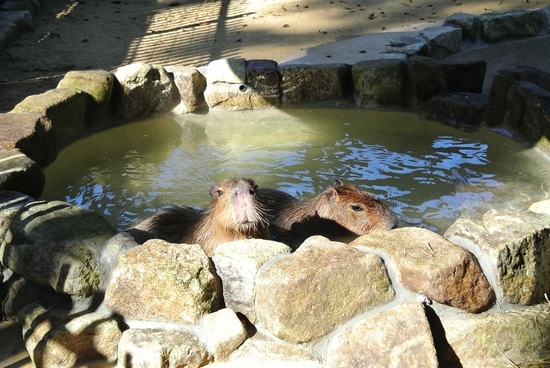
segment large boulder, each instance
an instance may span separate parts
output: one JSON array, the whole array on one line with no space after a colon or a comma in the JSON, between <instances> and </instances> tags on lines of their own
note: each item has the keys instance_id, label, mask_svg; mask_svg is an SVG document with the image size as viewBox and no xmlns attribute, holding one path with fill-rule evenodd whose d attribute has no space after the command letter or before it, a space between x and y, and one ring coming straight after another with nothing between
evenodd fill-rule
<instances>
[{"instance_id":1,"label":"large boulder","mask_svg":"<svg viewBox=\"0 0 550 368\"><path fill-rule=\"evenodd\" d=\"M398 107L410 104L410 85L408 82L407 69L405 61L398 59L380 59L376 60L361 61L353 65L352 70L353 83L355 88L355 101L358 106L394 106Z\"/></svg>"},{"instance_id":2,"label":"large boulder","mask_svg":"<svg viewBox=\"0 0 550 368\"><path fill-rule=\"evenodd\" d=\"M550 216L525 210L489 210L479 220L467 218L457 220L445 233L445 237L457 243L474 248L479 247L479 257L483 257L495 270L503 300L508 303L528 305L545 302L545 294L550 288Z\"/></svg>"},{"instance_id":3,"label":"large boulder","mask_svg":"<svg viewBox=\"0 0 550 368\"><path fill-rule=\"evenodd\" d=\"M100 70L90 70L86 71L69 71L58 84L57 88L74 88L84 91L88 96L88 100L86 105L85 126L91 129L101 128L106 124L106 120L108 116L108 109L110 105L110 101L114 86L114 75L106 71Z\"/></svg>"},{"instance_id":4,"label":"large boulder","mask_svg":"<svg viewBox=\"0 0 550 368\"><path fill-rule=\"evenodd\" d=\"M181 114L182 113L190 113L198 111L204 108L206 104L204 97L204 92L206 88L206 78L196 67L176 66L168 66L164 69L173 75L173 79L179 91L181 103L175 108L174 112Z\"/></svg>"},{"instance_id":5,"label":"large boulder","mask_svg":"<svg viewBox=\"0 0 550 368\"><path fill-rule=\"evenodd\" d=\"M458 52L461 48L462 44L462 29L460 28L449 26L445 26L441 27L432 27L426 28L419 33L427 41L429 48L429 52L428 56L438 60Z\"/></svg>"},{"instance_id":6,"label":"large boulder","mask_svg":"<svg viewBox=\"0 0 550 368\"><path fill-rule=\"evenodd\" d=\"M159 66L142 63L134 63L116 69L112 71L118 82L114 95L117 115L124 121L130 121L147 117L153 114L169 112L177 106L180 102L180 95L172 76Z\"/></svg>"},{"instance_id":7,"label":"large boulder","mask_svg":"<svg viewBox=\"0 0 550 368\"><path fill-rule=\"evenodd\" d=\"M218 306L221 291L213 265L207 255L199 245L173 244L157 239L153 239L121 255L113 272L111 281L106 291L105 300L107 307L126 318L137 320L182 323L194 323L202 316L215 310Z\"/></svg>"},{"instance_id":8,"label":"large boulder","mask_svg":"<svg viewBox=\"0 0 550 368\"><path fill-rule=\"evenodd\" d=\"M247 83L253 91L252 98L252 105L254 108L259 107L277 107L281 105L281 92L280 88L281 78L279 71L277 62L270 60L248 60L246 70Z\"/></svg>"},{"instance_id":9,"label":"large boulder","mask_svg":"<svg viewBox=\"0 0 550 368\"><path fill-rule=\"evenodd\" d=\"M427 102L426 115L428 118L459 127L477 127L481 126L488 107L489 101L488 97L481 94L463 92L461 93L448 93L436 95Z\"/></svg>"},{"instance_id":10,"label":"large boulder","mask_svg":"<svg viewBox=\"0 0 550 368\"><path fill-rule=\"evenodd\" d=\"M512 38L534 36L541 32L545 23L545 18L542 12L538 10L533 11L527 10L517 10L501 13L486 13L479 16L482 26L482 38L488 42L494 42Z\"/></svg>"},{"instance_id":11,"label":"large boulder","mask_svg":"<svg viewBox=\"0 0 550 368\"><path fill-rule=\"evenodd\" d=\"M226 243L219 246L216 250L212 258L218 274L222 280L224 301L226 306L234 311L242 314L248 318L253 324L256 320L255 301L255 295L254 291L256 275L261 266L275 257L281 255L290 253L290 247L278 242L260 239L249 239Z\"/></svg>"},{"instance_id":12,"label":"large boulder","mask_svg":"<svg viewBox=\"0 0 550 368\"><path fill-rule=\"evenodd\" d=\"M294 342L307 342L321 337L332 331L336 326L359 314L391 300L395 295L382 260L375 255L367 254L350 247L343 243L333 242L321 236L314 236L305 241L295 253L278 260L261 269L256 279L256 312L258 321L277 337Z\"/></svg>"},{"instance_id":13,"label":"large boulder","mask_svg":"<svg viewBox=\"0 0 550 368\"><path fill-rule=\"evenodd\" d=\"M453 26L461 28L462 32L462 36L463 40L467 40L471 42L475 42L477 37L481 31L481 22L477 16L475 15L463 13L455 13L447 18L444 22L442 26Z\"/></svg>"},{"instance_id":14,"label":"large boulder","mask_svg":"<svg viewBox=\"0 0 550 368\"><path fill-rule=\"evenodd\" d=\"M32 95L27 97L13 108L12 112L29 112L38 114L50 120L54 131L57 136L58 150L77 140L83 135L85 124L85 116L87 101L87 94L80 90L72 88L57 88L38 95Z\"/></svg>"},{"instance_id":15,"label":"large boulder","mask_svg":"<svg viewBox=\"0 0 550 368\"><path fill-rule=\"evenodd\" d=\"M39 286L64 294L80 296L88 296L105 288L110 271L110 258L116 256L121 250L136 244L128 237L115 237L117 231L102 217L91 211L59 201L36 201L28 203L6 217L2 223L4 236L0 245L0 260L2 264Z\"/></svg>"},{"instance_id":16,"label":"large boulder","mask_svg":"<svg viewBox=\"0 0 550 368\"><path fill-rule=\"evenodd\" d=\"M40 197L44 188L45 180L45 176L41 168L38 164L22 153L17 149L0 149L0 191L16 190L36 198Z\"/></svg>"},{"instance_id":17,"label":"large boulder","mask_svg":"<svg viewBox=\"0 0 550 368\"><path fill-rule=\"evenodd\" d=\"M341 367L440 367L429 323L422 305L414 302L407 302L393 308L362 319L338 331L331 340L325 352L324 368Z\"/></svg>"},{"instance_id":18,"label":"large boulder","mask_svg":"<svg viewBox=\"0 0 550 368\"><path fill-rule=\"evenodd\" d=\"M5 149L12 149L17 148L31 159L36 162L43 168L54 161L58 153L57 135L52 126L52 121L38 113L8 113L6 114L0 114L0 148Z\"/></svg>"},{"instance_id":19,"label":"large boulder","mask_svg":"<svg viewBox=\"0 0 550 368\"><path fill-rule=\"evenodd\" d=\"M398 281L410 291L421 294L434 301L475 313L487 310L495 302L495 294L476 258L471 253L441 236L426 229L410 227L404 227L385 232L376 233L361 236L348 245L386 253L392 264L396 268Z\"/></svg>"},{"instance_id":20,"label":"large boulder","mask_svg":"<svg viewBox=\"0 0 550 368\"><path fill-rule=\"evenodd\" d=\"M438 62L431 58L418 56L412 56L408 58L408 71L416 97L419 102L425 101L437 94L447 92L446 79L442 69Z\"/></svg>"}]
</instances>

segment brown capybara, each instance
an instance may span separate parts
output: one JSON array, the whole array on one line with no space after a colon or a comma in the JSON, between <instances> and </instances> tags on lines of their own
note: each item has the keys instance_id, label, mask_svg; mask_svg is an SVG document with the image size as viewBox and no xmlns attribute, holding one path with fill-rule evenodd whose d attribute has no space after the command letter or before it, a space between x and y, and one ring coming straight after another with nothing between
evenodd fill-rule
<instances>
[{"instance_id":1,"label":"brown capybara","mask_svg":"<svg viewBox=\"0 0 550 368\"><path fill-rule=\"evenodd\" d=\"M343 183L341 179L336 179L334 185L311 199L301 201L288 194L278 190L267 188L258 188L258 198L267 212L270 224L270 230L274 239L285 243L295 248L308 237L314 235L322 235L333 240L348 238L352 236L364 235L372 232L389 230L397 227L398 223L396 215L384 204L375 198L373 194L358 189L353 185Z\"/></svg>"},{"instance_id":2,"label":"brown capybara","mask_svg":"<svg viewBox=\"0 0 550 368\"><path fill-rule=\"evenodd\" d=\"M211 186L210 193L214 201L207 209L198 209L191 207L182 207L176 206L160 211L127 231L140 243L152 238L157 238L176 243L200 244L210 257L218 245L229 241L253 238L271 239L265 212L257 198L257 186L252 179L245 178L224 179L221 183Z\"/></svg>"}]
</instances>

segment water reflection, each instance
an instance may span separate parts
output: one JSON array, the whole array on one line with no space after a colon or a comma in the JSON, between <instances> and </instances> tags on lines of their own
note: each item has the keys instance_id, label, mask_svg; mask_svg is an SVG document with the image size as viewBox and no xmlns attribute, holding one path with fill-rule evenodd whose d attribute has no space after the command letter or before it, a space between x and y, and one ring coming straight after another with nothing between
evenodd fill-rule
<instances>
[{"instance_id":1,"label":"water reflection","mask_svg":"<svg viewBox=\"0 0 550 368\"><path fill-rule=\"evenodd\" d=\"M403 223L422 226L442 232L461 214L476 214L494 206L526 206L532 201L545 198L548 180L540 168L548 166L548 158L535 150L529 150L497 133L486 130L463 132L438 123L427 121L415 114L335 109L305 110L272 110L224 113L212 112L206 115L187 115L176 118L153 119L117 128L82 140L64 150L53 165L46 170L47 182L44 198L62 200L100 212L114 225L123 228L168 204L207 205L210 201L208 190L210 184L232 176L251 176L262 186L275 187L303 199L323 190L339 177L375 194L392 208Z\"/></svg>"}]
</instances>

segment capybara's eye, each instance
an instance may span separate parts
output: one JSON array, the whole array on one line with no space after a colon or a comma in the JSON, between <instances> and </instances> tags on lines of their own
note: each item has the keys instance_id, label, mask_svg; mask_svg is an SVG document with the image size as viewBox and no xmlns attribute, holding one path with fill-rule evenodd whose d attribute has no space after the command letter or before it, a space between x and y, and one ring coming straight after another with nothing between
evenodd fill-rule
<instances>
[{"instance_id":1,"label":"capybara's eye","mask_svg":"<svg viewBox=\"0 0 550 368\"><path fill-rule=\"evenodd\" d=\"M216 191L219 197L220 196L224 193L223 192L221 189L219 189Z\"/></svg>"},{"instance_id":2,"label":"capybara's eye","mask_svg":"<svg viewBox=\"0 0 550 368\"><path fill-rule=\"evenodd\" d=\"M357 211L358 212L363 211L363 207L362 207L358 205L350 205L350 207L353 211Z\"/></svg>"}]
</instances>

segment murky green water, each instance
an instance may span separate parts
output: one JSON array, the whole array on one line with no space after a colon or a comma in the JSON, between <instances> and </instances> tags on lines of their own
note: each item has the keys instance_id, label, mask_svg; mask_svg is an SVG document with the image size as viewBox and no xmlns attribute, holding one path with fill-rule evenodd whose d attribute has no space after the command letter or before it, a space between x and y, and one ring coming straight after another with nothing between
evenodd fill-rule
<instances>
[{"instance_id":1,"label":"murky green water","mask_svg":"<svg viewBox=\"0 0 550 368\"><path fill-rule=\"evenodd\" d=\"M301 198L307 198L323 190L339 177L375 194L393 210L404 224L423 226L442 233L461 214L475 215L493 207L525 208L533 201L548 198L550 190L550 162L547 156L518 144L496 132L480 129L473 132L465 132L423 118L415 114L358 110L318 109L211 112L206 115L190 115L150 119L99 133L75 143L61 152L55 163L46 169L47 184L42 198L63 200L103 214L115 227L124 228L141 218L147 217L161 207L173 204L208 206L210 184L227 177L244 176L252 177L262 186L278 188Z\"/></svg>"}]
</instances>

